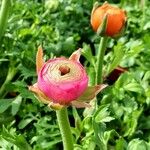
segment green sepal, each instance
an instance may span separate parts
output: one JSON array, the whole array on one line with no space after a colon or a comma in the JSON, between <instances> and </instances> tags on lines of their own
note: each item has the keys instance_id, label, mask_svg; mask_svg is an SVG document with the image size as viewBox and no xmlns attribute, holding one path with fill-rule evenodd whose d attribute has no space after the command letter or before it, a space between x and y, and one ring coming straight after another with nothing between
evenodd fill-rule
<instances>
[{"instance_id":1,"label":"green sepal","mask_svg":"<svg viewBox=\"0 0 150 150\"><path fill-rule=\"evenodd\" d=\"M91 105L87 103L75 100L76 101L72 101L71 104L73 106L77 108L84 108L89 107L87 108L91 107Z\"/></svg>"},{"instance_id":2,"label":"green sepal","mask_svg":"<svg viewBox=\"0 0 150 150\"><path fill-rule=\"evenodd\" d=\"M95 10L99 7L99 3L97 2L95 2L93 6L92 13L91 11L91 16L92 16Z\"/></svg>"},{"instance_id":3,"label":"green sepal","mask_svg":"<svg viewBox=\"0 0 150 150\"><path fill-rule=\"evenodd\" d=\"M84 102L88 102L95 98L97 94L105 88L108 86L106 84L102 84L100 85L93 86L87 87L87 88L83 94L77 99L77 101Z\"/></svg>"},{"instance_id":4,"label":"green sepal","mask_svg":"<svg viewBox=\"0 0 150 150\"><path fill-rule=\"evenodd\" d=\"M102 22L99 26L97 30L97 34L101 36L106 36L105 31L106 33L107 24L107 20L108 16L107 13L104 17Z\"/></svg>"},{"instance_id":5,"label":"green sepal","mask_svg":"<svg viewBox=\"0 0 150 150\"><path fill-rule=\"evenodd\" d=\"M48 108L49 107L54 110L60 110L64 107L68 107L64 105L60 105L59 103L55 103L51 102L48 104Z\"/></svg>"},{"instance_id":6,"label":"green sepal","mask_svg":"<svg viewBox=\"0 0 150 150\"><path fill-rule=\"evenodd\" d=\"M41 102L45 104L49 104L52 100L49 98L38 88L37 84L36 82L33 86L29 86L28 89L32 92L33 92L36 98Z\"/></svg>"}]
</instances>

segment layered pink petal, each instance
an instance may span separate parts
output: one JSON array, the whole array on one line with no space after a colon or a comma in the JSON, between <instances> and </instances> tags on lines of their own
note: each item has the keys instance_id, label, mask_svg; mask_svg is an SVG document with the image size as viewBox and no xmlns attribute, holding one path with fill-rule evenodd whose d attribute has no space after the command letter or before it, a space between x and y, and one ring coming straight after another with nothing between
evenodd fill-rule
<instances>
[{"instance_id":1,"label":"layered pink petal","mask_svg":"<svg viewBox=\"0 0 150 150\"><path fill-rule=\"evenodd\" d=\"M53 100L54 103L64 104L68 104L72 101L78 99L76 98L80 97L87 87L88 83L88 78L84 68L83 67L78 61L74 61L75 59L71 60L63 58L58 58L47 61L42 68L39 72L38 77L38 86L41 91L48 97ZM73 56L72 58L78 58Z\"/></svg>"}]
</instances>

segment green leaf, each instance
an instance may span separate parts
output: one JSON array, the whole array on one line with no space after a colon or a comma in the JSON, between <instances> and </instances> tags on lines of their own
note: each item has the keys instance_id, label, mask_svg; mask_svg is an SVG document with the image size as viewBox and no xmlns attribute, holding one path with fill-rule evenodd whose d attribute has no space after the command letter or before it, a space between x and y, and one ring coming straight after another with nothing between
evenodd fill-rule
<instances>
[{"instance_id":1,"label":"green leaf","mask_svg":"<svg viewBox=\"0 0 150 150\"><path fill-rule=\"evenodd\" d=\"M25 138L21 135L16 135L16 131L14 129L10 130L7 129L3 126L1 134L3 139L4 139L9 142L16 145L19 149L20 147L20 150L32 150L30 146L27 142Z\"/></svg>"},{"instance_id":2,"label":"green leaf","mask_svg":"<svg viewBox=\"0 0 150 150\"><path fill-rule=\"evenodd\" d=\"M120 138L117 140L116 139L116 143L115 150L126 150L127 148L127 143L122 137Z\"/></svg>"},{"instance_id":3,"label":"green leaf","mask_svg":"<svg viewBox=\"0 0 150 150\"><path fill-rule=\"evenodd\" d=\"M56 145L58 143L62 142L62 138L60 137L55 137L55 140L47 142L44 142L41 144L43 149L52 149L52 146Z\"/></svg>"},{"instance_id":4,"label":"green leaf","mask_svg":"<svg viewBox=\"0 0 150 150\"><path fill-rule=\"evenodd\" d=\"M75 50L75 44L74 37L71 36L67 38L66 39L63 43L62 48L64 51L65 52L69 51L67 50L73 50L71 51Z\"/></svg>"},{"instance_id":5,"label":"green leaf","mask_svg":"<svg viewBox=\"0 0 150 150\"><path fill-rule=\"evenodd\" d=\"M22 100L22 97L21 96L17 96L13 102L12 103L12 110L11 111L12 115L16 115L16 114L19 110Z\"/></svg>"},{"instance_id":6,"label":"green leaf","mask_svg":"<svg viewBox=\"0 0 150 150\"><path fill-rule=\"evenodd\" d=\"M133 139L133 140L129 142L127 149L128 150L148 150L150 147L148 149L146 142L142 140L138 139Z\"/></svg>"},{"instance_id":7,"label":"green leaf","mask_svg":"<svg viewBox=\"0 0 150 150\"><path fill-rule=\"evenodd\" d=\"M127 119L125 120L126 124L125 132L124 136L128 136L128 137L132 136L135 132L137 128L138 122L138 120L143 110L142 108L139 110L132 110L132 113L127 115L129 116L125 118Z\"/></svg>"},{"instance_id":8,"label":"green leaf","mask_svg":"<svg viewBox=\"0 0 150 150\"><path fill-rule=\"evenodd\" d=\"M147 71L144 76L143 79L143 81L147 81L146 80L150 79L150 71Z\"/></svg>"},{"instance_id":9,"label":"green leaf","mask_svg":"<svg viewBox=\"0 0 150 150\"><path fill-rule=\"evenodd\" d=\"M18 96L14 99L4 99L0 100L0 113L2 113L6 110L11 106L12 106L11 112L13 116L14 115L18 112L22 99L22 97L20 96Z\"/></svg>"},{"instance_id":10,"label":"green leaf","mask_svg":"<svg viewBox=\"0 0 150 150\"><path fill-rule=\"evenodd\" d=\"M143 93L144 91L144 90L141 85L135 82L131 83L130 83L126 85L124 85L124 89L128 91L136 92L139 93Z\"/></svg>"},{"instance_id":11,"label":"green leaf","mask_svg":"<svg viewBox=\"0 0 150 150\"><path fill-rule=\"evenodd\" d=\"M11 104L13 100L14 99L1 99L0 102L0 113L3 113L10 105L11 107Z\"/></svg>"},{"instance_id":12,"label":"green leaf","mask_svg":"<svg viewBox=\"0 0 150 150\"><path fill-rule=\"evenodd\" d=\"M111 122L109 121L116 119L110 116L109 108L109 105L101 105L99 108L97 114L96 112L95 121L98 122Z\"/></svg>"},{"instance_id":13,"label":"green leaf","mask_svg":"<svg viewBox=\"0 0 150 150\"><path fill-rule=\"evenodd\" d=\"M20 128L18 129L23 129L24 128L35 119L33 118L28 118L21 120L18 126Z\"/></svg>"},{"instance_id":14,"label":"green leaf","mask_svg":"<svg viewBox=\"0 0 150 150\"><path fill-rule=\"evenodd\" d=\"M118 45L114 47L114 51L113 60L108 67L108 69L107 74L108 74L114 70L120 63L122 59L124 56L124 48L122 43L118 43Z\"/></svg>"},{"instance_id":15,"label":"green leaf","mask_svg":"<svg viewBox=\"0 0 150 150\"><path fill-rule=\"evenodd\" d=\"M135 41L131 40L131 41L127 43L127 47L130 48L130 49L126 55L125 54L125 58L134 57L138 56L136 55L138 54L143 50L143 46L142 41L136 40Z\"/></svg>"},{"instance_id":16,"label":"green leaf","mask_svg":"<svg viewBox=\"0 0 150 150\"><path fill-rule=\"evenodd\" d=\"M104 135L105 143L109 143L108 142L111 137L111 136L116 135L114 136L119 137L119 135L113 128L112 130L106 131L105 130Z\"/></svg>"},{"instance_id":17,"label":"green leaf","mask_svg":"<svg viewBox=\"0 0 150 150\"><path fill-rule=\"evenodd\" d=\"M96 123L93 119L93 125L95 136L95 142L98 146L100 148L103 150L105 150L107 146L104 139L104 133L106 128L105 124L101 123L100 124Z\"/></svg>"},{"instance_id":18,"label":"green leaf","mask_svg":"<svg viewBox=\"0 0 150 150\"><path fill-rule=\"evenodd\" d=\"M75 121L75 127L80 131L82 131L82 122L80 117L76 109L76 108L73 107L73 114Z\"/></svg>"},{"instance_id":19,"label":"green leaf","mask_svg":"<svg viewBox=\"0 0 150 150\"><path fill-rule=\"evenodd\" d=\"M90 45L89 45L85 43L83 43L83 47L82 54L86 59L89 63L90 62L91 65L94 66L95 66L95 60L92 54L92 49L91 51Z\"/></svg>"},{"instance_id":20,"label":"green leaf","mask_svg":"<svg viewBox=\"0 0 150 150\"><path fill-rule=\"evenodd\" d=\"M128 80L129 79L131 78L129 74L127 73L125 73L121 75L115 83L115 88L119 89L124 87L124 85Z\"/></svg>"},{"instance_id":21,"label":"green leaf","mask_svg":"<svg viewBox=\"0 0 150 150\"><path fill-rule=\"evenodd\" d=\"M13 144L7 141L0 136L0 150L10 150Z\"/></svg>"}]
</instances>

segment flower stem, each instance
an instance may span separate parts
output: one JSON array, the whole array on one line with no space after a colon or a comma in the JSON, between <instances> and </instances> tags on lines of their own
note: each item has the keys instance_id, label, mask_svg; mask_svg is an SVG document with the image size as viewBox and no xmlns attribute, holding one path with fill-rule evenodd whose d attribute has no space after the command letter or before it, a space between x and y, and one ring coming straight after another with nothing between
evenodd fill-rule
<instances>
[{"instance_id":1,"label":"flower stem","mask_svg":"<svg viewBox=\"0 0 150 150\"><path fill-rule=\"evenodd\" d=\"M106 36L102 37L101 38L99 46L98 51L97 68L96 81L97 84L101 84L102 82L102 77L103 63L105 51L108 39L108 37Z\"/></svg>"},{"instance_id":2,"label":"flower stem","mask_svg":"<svg viewBox=\"0 0 150 150\"><path fill-rule=\"evenodd\" d=\"M64 150L73 150L73 139L70 127L70 125L68 117L67 108L65 107L60 110L57 110L56 113L59 126L62 137L63 144Z\"/></svg>"},{"instance_id":3,"label":"flower stem","mask_svg":"<svg viewBox=\"0 0 150 150\"><path fill-rule=\"evenodd\" d=\"M10 9L12 4L11 0L3 0L1 5L0 16L0 42L1 40L1 39L4 33L6 27L9 14Z\"/></svg>"},{"instance_id":4,"label":"flower stem","mask_svg":"<svg viewBox=\"0 0 150 150\"><path fill-rule=\"evenodd\" d=\"M11 81L16 74L17 73L17 69L14 67L10 66L8 70L8 72L6 78L4 82L0 88L0 98L2 98L6 95L4 94L7 94L6 88L7 84Z\"/></svg>"}]
</instances>

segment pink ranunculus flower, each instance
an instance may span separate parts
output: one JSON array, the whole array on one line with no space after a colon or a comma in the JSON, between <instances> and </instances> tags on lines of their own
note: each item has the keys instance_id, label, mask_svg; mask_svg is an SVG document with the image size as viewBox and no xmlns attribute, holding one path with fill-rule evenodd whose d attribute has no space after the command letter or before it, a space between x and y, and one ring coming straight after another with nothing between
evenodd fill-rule
<instances>
[{"instance_id":1,"label":"pink ranunculus flower","mask_svg":"<svg viewBox=\"0 0 150 150\"><path fill-rule=\"evenodd\" d=\"M38 80L37 84L40 90L48 97L52 99L54 103L65 104L67 104L81 96L81 95L85 90L87 88L88 82L88 78L84 68L83 67L80 63L75 61L69 60L65 58L58 58L50 60L49 60L45 63L40 71L39 70L38 76Z\"/></svg>"},{"instance_id":2,"label":"pink ranunculus flower","mask_svg":"<svg viewBox=\"0 0 150 150\"><path fill-rule=\"evenodd\" d=\"M88 87L88 77L84 68L79 61L81 51L80 49L76 51L71 55L69 59L63 57L51 59L46 62L43 61L43 51L41 47L39 47L37 54L36 61L36 65L38 77L37 84L36 82L33 86L29 86L29 90L35 93L36 97L41 101L48 104L50 106L55 109L59 109L64 106L73 105L77 107L85 107L90 105L84 102L86 102L93 99L99 91L100 92L104 87L105 89L106 85L99 85L91 87Z\"/></svg>"}]
</instances>

